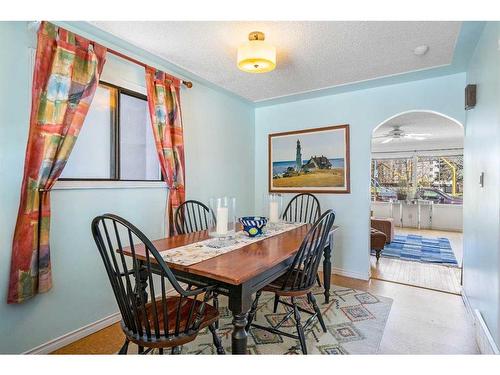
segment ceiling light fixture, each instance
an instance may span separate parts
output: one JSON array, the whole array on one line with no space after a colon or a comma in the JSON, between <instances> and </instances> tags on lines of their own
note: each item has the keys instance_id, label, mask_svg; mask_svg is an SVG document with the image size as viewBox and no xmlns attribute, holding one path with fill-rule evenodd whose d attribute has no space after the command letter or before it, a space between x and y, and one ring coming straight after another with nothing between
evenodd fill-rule
<instances>
[{"instance_id":1,"label":"ceiling light fixture","mask_svg":"<svg viewBox=\"0 0 500 375\"><path fill-rule=\"evenodd\" d=\"M251 73L262 73L269 72L275 69L276 65L276 48L266 43L264 33L257 31L255 31L250 33L248 37L249 41L238 48L237 57L237 65L240 70Z\"/></svg>"}]
</instances>

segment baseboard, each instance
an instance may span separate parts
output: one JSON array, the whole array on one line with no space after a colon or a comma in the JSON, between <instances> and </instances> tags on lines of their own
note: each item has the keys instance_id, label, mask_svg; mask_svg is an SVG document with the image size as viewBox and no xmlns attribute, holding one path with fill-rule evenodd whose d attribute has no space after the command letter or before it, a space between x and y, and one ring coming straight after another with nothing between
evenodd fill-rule
<instances>
[{"instance_id":1,"label":"baseboard","mask_svg":"<svg viewBox=\"0 0 500 375\"><path fill-rule=\"evenodd\" d=\"M344 269L336 267L332 267L332 273L338 275L351 278L363 280L369 280L370 276L368 273L364 273L348 271Z\"/></svg>"},{"instance_id":2,"label":"baseboard","mask_svg":"<svg viewBox=\"0 0 500 375\"><path fill-rule=\"evenodd\" d=\"M22 354L48 354L56 350L72 343L91 334L109 326L121 320L121 315L119 311L113 314L71 332L65 334L29 350Z\"/></svg>"},{"instance_id":3,"label":"baseboard","mask_svg":"<svg viewBox=\"0 0 500 375\"><path fill-rule=\"evenodd\" d=\"M493 354L498 355L500 352L480 312L477 308L474 311L474 317L475 335L477 344L481 354Z\"/></svg>"},{"instance_id":4,"label":"baseboard","mask_svg":"<svg viewBox=\"0 0 500 375\"><path fill-rule=\"evenodd\" d=\"M113 314L68 333L47 342L29 350L21 354L48 354L87 336L107 327L120 321L121 317L120 311ZM166 292L168 296L175 292L174 288L170 288ZM186 287L186 284L181 283L182 286ZM161 294L156 297L161 299Z\"/></svg>"},{"instance_id":5,"label":"baseboard","mask_svg":"<svg viewBox=\"0 0 500 375\"><path fill-rule=\"evenodd\" d=\"M481 354L485 354L490 355L494 354L496 355L500 354L499 349L494 340L482 316L481 312L477 309L472 309L470 302L465 293L463 291L462 296L463 300L474 328L476 343L478 347Z\"/></svg>"},{"instance_id":6,"label":"baseboard","mask_svg":"<svg viewBox=\"0 0 500 375\"><path fill-rule=\"evenodd\" d=\"M470 302L463 289L462 287L462 299L463 301L472 323L474 320L474 316L472 308L470 304Z\"/></svg>"}]
</instances>

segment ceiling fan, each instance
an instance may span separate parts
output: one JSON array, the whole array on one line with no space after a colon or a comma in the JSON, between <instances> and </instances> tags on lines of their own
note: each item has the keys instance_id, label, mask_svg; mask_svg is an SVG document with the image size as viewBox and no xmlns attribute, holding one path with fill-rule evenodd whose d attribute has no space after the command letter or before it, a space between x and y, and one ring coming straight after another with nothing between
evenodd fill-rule
<instances>
[{"instance_id":1,"label":"ceiling fan","mask_svg":"<svg viewBox=\"0 0 500 375\"><path fill-rule=\"evenodd\" d=\"M397 139L405 138L415 140L425 140L427 136L431 136L431 134L425 133L407 133L402 129L400 125L393 125L393 129L383 135L373 137L374 139L387 138L380 143L385 144Z\"/></svg>"}]
</instances>

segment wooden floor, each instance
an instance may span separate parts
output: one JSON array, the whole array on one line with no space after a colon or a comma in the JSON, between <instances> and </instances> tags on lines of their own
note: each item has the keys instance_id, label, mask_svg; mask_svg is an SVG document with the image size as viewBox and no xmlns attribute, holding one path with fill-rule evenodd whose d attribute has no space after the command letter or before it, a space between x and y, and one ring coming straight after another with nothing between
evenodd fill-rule
<instances>
[{"instance_id":1,"label":"wooden floor","mask_svg":"<svg viewBox=\"0 0 500 375\"><path fill-rule=\"evenodd\" d=\"M380 346L379 354L474 354L478 353L471 322L461 296L388 282L376 280L364 281L335 276L333 280L334 284L346 286L362 290L366 290L374 294L392 298L393 304Z\"/></svg>"},{"instance_id":2,"label":"wooden floor","mask_svg":"<svg viewBox=\"0 0 500 375\"><path fill-rule=\"evenodd\" d=\"M383 336L380 347L379 354L476 354L477 350L470 321L466 309L460 296L449 294L377 280L364 281L334 275L331 282L337 285L365 290L377 295L393 298L393 304ZM118 323L111 326L58 350L52 354L109 354L116 353L122 345L124 337Z\"/></svg>"},{"instance_id":3,"label":"wooden floor","mask_svg":"<svg viewBox=\"0 0 500 375\"><path fill-rule=\"evenodd\" d=\"M375 279L383 280L427 288L457 294L461 294L461 268L425 263L381 257L377 263L375 256L371 256L371 277ZM426 237L447 237L450 241L453 250L458 263L461 267L463 255L462 233L431 230L420 230L408 228L396 228L396 234L419 234Z\"/></svg>"}]
</instances>

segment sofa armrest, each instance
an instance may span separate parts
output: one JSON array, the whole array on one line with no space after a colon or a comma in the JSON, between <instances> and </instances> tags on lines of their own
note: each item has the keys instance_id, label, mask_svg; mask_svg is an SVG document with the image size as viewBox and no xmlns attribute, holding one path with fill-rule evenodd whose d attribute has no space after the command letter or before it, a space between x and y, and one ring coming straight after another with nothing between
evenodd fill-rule
<instances>
[{"instance_id":1,"label":"sofa armrest","mask_svg":"<svg viewBox=\"0 0 500 375\"><path fill-rule=\"evenodd\" d=\"M371 221L371 227L378 230L382 232L386 235L387 239L387 243L389 243L393 241L394 237L394 223L392 218L372 218Z\"/></svg>"}]
</instances>

